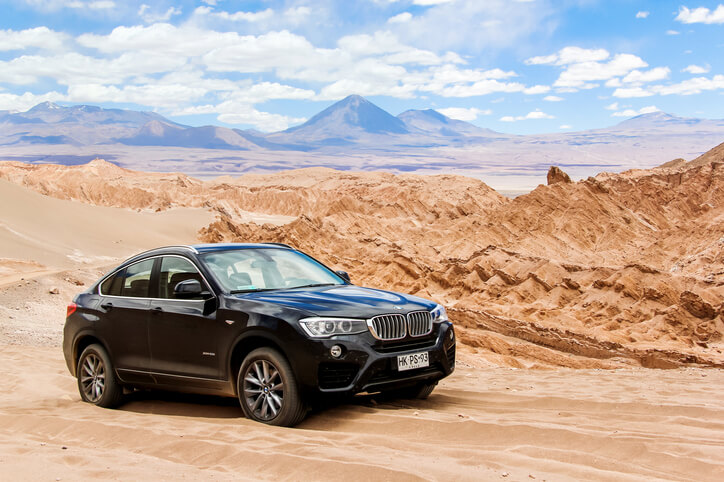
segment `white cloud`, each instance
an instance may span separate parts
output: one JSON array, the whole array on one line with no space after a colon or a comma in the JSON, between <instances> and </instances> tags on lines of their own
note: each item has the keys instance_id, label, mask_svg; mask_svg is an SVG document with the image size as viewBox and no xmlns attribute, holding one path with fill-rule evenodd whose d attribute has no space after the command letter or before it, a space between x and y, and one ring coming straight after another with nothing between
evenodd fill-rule
<instances>
[{"instance_id":1,"label":"white cloud","mask_svg":"<svg viewBox=\"0 0 724 482\"><path fill-rule=\"evenodd\" d=\"M182 10L179 8L171 7L163 13L151 12L151 8L148 4L143 4L139 7L138 14L146 23L164 22L168 21L171 17L182 14ZM202 8L209 8L207 7L199 7Z\"/></svg>"},{"instance_id":2,"label":"white cloud","mask_svg":"<svg viewBox=\"0 0 724 482\"><path fill-rule=\"evenodd\" d=\"M500 48L516 46L526 42L532 36L540 32L545 36L550 33L552 19L558 16L560 12L548 1L529 2L524 5L507 0L457 0L448 2L430 2L427 8L414 10L414 17L405 23L388 24L402 40L417 47L435 51L452 49L469 52L489 51Z\"/></svg>"},{"instance_id":3,"label":"white cloud","mask_svg":"<svg viewBox=\"0 0 724 482\"><path fill-rule=\"evenodd\" d=\"M463 59L452 51L441 55L404 44L392 32L378 32L371 34L350 35L339 39L336 48L320 48L313 45L304 37L285 30L271 32L261 35L240 35L235 32L218 32L202 29L189 24L178 27L168 24L160 23L147 26L118 27L106 36L89 34L81 35L77 40L81 45L97 49L105 53L132 52L136 55L155 56L172 59L203 68L210 72L259 73L271 72L281 79L292 79L326 84L320 91L318 99L336 99L351 93L363 95L385 95L407 98L413 97L416 92L431 92L450 97L461 97L497 92L521 92L527 87L521 84L499 81L517 75L498 69L484 70L459 68L457 64L465 63ZM542 93L546 86L534 87L532 91Z\"/></svg>"},{"instance_id":4,"label":"white cloud","mask_svg":"<svg viewBox=\"0 0 724 482\"><path fill-rule=\"evenodd\" d=\"M640 115L657 112L661 111L654 105L650 106L644 107L638 110L628 109L623 111L615 112L610 116L617 117L634 117Z\"/></svg>"},{"instance_id":5,"label":"white cloud","mask_svg":"<svg viewBox=\"0 0 724 482\"><path fill-rule=\"evenodd\" d=\"M155 55L140 52L126 53L112 59L103 59L86 56L74 52L53 56L26 55L7 61L0 61L0 82L6 82L14 84L28 84L36 82L40 79L54 79L58 84L67 85L86 83L116 84L126 81L129 77L166 72L182 67L187 61L182 57Z\"/></svg>"},{"instance_id":6,"label":"white cloud","mask_svg":"<svg viewBox=\"0 0 724 482\"><path fill-rule=\"evenodd\" d=\"M304 6L300 6L296 7L291 7L284 11L284 16L287 22L288 22L292 25L298 25L305 21L311 13L311 8Z\"/></svg>"},{"instance_id":7,"label":"white cloud","mask_svg":"<svg viewBox=\"0 0 724 482\"><path fill-rule=\"evenodd\" d=\"M666 34L672 36L679 35L680 33L679 31L673 30L668 30L667 29Z\"/></svg>"},{"instance_id":8,"label":"white cloud","mask_svg":"<svg viewBox=\"0 0 724 482\"><path fill-rule=\"evenodd\" d=\"M116 27L108 35L82 34L77 39L78 43L85 47L92 48L104 53L115 53L133 51L140 51L151 54L182 56L186 57L201 55L218 47L235 43L241 41L245 38L234 32L226 32L222 33L189 26L177 27L167 23L156 23L146 26Z\"/></svg>"},{"instance_id":9,"label":"white cloud","mask_svg":"<svg viewBox=\"0 0 724 482\"><path fill-rule=\"evenodd\" d=\"M217 114L217 119L221 122L229 124L250 125L259 130L269 132L284 130L290 126L304 122L306 118L296 118L257 110L252 105L235 101L225 101L217 105L205 105L195 106L174 112L173 115Z\"/></svg>"},{"instance_id":10,"label":"white cloud","mask_svg":"<svg viewBox=\"0 0 724 482\"><path fill-rule=\"evenodd\" d=\"M543 98L544 101L553 102L559 102L564 100L563 98L558 96L552 95L548 95Z\"/></svg>"},{"instance_id":11,"label":"white cloud","mask_svg":"<svg viewBox=\"0 0 724 482\"><path fill-rule=\"evenodd\" d=\"M565 125L560 125L559 128L560 129L564 130L569 129L573 128L572 127L571 125L563 124Z\"/></svg>"},{"instance_id":12,"label":"white cloud","mask_svg":"<svg viewBox=\"0 0 724 482\"><path fill-rule=\"evenodd\" d=\"M492 79L487 79L464 85L453 85L437 89L430 89L427 87L423 90L429 90L444 97L462 97L481 96L499 92L520 92L525 89L525 85L515 82L502 82Z\"/></svg>"},{"instance_id":13,"label":"white cloud","mask_svg":"<svg viewBox=\"0 0 724 482\"><path fill-rule=\"evenodd\" d=\"M661 80L668 78L671 70L667 67L657 67L644 72L638 70L634 70L629 73L623 78L623 82L630 83L646 83Z\"/></svg>"},{"instance_id":14,"label":"white cloud","mask_svg":"<svg viewBox=\"0 0 724 482\"><path fill-rule=\"evenodd\" d=\"M449 108L436 109L437 111L450 118L465 121L471 121L475 120L478 116L483 115L489 115L493 112L489 109L484 110L476 108L471 108L451 107Z\"/></svg>"},{"instance_id":15,"label":"white cloud","mask_svg":"<svg viewBox=\"0 0 724 482\"><path fill-rule=\"evenodd\" d=\"M514 71L504 71L500 69L483 70L469 69L461 69L455 65L445 64L433 69L433 81L442 84L451 84L475 82L490 79L495 79L500 80L518 76Z\"/></svg>"},{"instance_id":16,"label":"white cloud","mask_svg":"<svg viewBox=\"0 0 724 482\"><path fill-rule=\"evenodd\" d=\"M415 86L410 84L406 84L399 82L399 78L391 72L376 72L364 72L365 68L361 69L362 76L352 74L346 77L336 81L324 87L317 96L317 100L338 100L352 94L358 94L364 96L385 95L400 98L414 98Z\"/></svg>"},{"instance_id":17,"label":"white cloud","mask_svg":"<svg viewBox=\"0 0 724 482\"><path fill-rule=\"evenodd\" d=\"M0 30L0 51L23 50L31 47L35 47L50 50L61 50L70 42L70 37L66 34L50 30L43 26L19 31L7 30Z\"/></svg>"},{"instance_id":18,"label":"white cloud","mask_svg":"<svg viewBox=\"0 0 724 482\"><path fill-rule=\"evenodd\" d=\"M683 72L687 72L691 74L697 75L700 74L705 74L709 72L711 68L709 65L703 66L694 65L692 64L681 70Z\"/></svg>"},{"instance_id":19,"label":"white cloud","mask_svg":"<svg viewBox=\"0 0 724 482\"><path fill-rule=\"evenodd\" d=\"M65 3L68 8L79 9L103 10L116 8L115 2L110 0L100 0L84 2L85 1L76 0Z\"/></svg>"},{"instance_id":20,"label":"white cloud","mask_svg":"<svg viewBox=\"0 0 724 482\"><path fill-rule=\"evenodd\" d=\"M102 0L98 1L93 1L88 3L88 7L92 9L111 9L116 7L116 6L115 2L107 0Z\"/></svg>"},{"instance_id":21,"label":"white cloud","mask_svg":"<svg viewBox=\"0 0 724 482\"><path fill-rule=\"evenodd\" d=\"M648 90L646 90L640 87L634 87L630 88L618 88L614 91L612 95L619 98L632 98L645 97L654 95L654 93Z\"/></svg>"},{"instance_id":22,"label":"white cloud","mask_svg":"<svg viewBox=\"0 0 724 482\"><path fill-rule=\"evenodd\" d=\"M724 5L720 4L715 10L711 11L709 8L701 7L690 9L684 6L680 7L678 14L675 20L685 24L699 23L710 24L720 24L724 23Z\"/></svg>"},{"instance_id":23,"label":"white cloud","mask_svg":"<svg viewBox=\"0 0 724 482\"><path fill-rule=\"evenodd\" d=\"M650 14L650 12L646 11L640 11L636 13L635 18L640 18L644 19L648 17Z\"/></svg>"},{"instance_id":24,"label":"white cloud","mask_svg":"<svg viewBox=\"0 0 724 482\"><path fill-rule=\"evenodd\" d=\"M505 116L500 118L500 121L507 122L513 122L522 120L541 119L554 119L555 117L551 115L545 113L539 110L535 110L530 112L524 116Z\"/></svg>"},{"instance_id":25,"label":"white cloud","mask_svg":"<svg viewBox=\"0 0 724 482\"><path fill-rule=\"evenodd\" d=\"M693 78L685 80L679 83L665 86L658 86L654 87L655 92L661 95L692 95L701 93L705 91L724 89L724 75L716 75L711 78L701 77Z\"/></svg>"},{"instance_id":26,"label":"white cloud","mask_svg":"<svg viewBox=\"0 0 724 482\"><path fill-rule=\"evenodd\" d=\"M389 18L387 23L402 23L409 22L412 18L412 14L408 12L403 12L399 14Z\"/></svg>"},{"instance_id":27,"label":"white cloud","mask_svg":"<svg viewBox=\"0 0 724 482\"><path fill-rule=\"evenodd\" d=\"M120 87L98 84L78 84L68 86L68 100L74 102L80 102L99 103L103 102L126 103L168 108L174 108L183 103L195 102L202 99L208 91L204 88L179 84L157 84L147 83L143 85L128 85Z\"/></svg>"},{"instance_id":28,"label":"white cloud","mask_svg":"<svg viewBox=\"0 0 724 482\"><path fill-rule=\"evenodd\" d=\"M605 107L606 110L610 110L615 111L619 110L619 106L618 102L615 102Z\"/></svg>"},{"instance_id":29,"label":"white cloud","mask_svg":"<svg viewBox=\"0 0 724 482\"><path fill-rule=\"evenodd\" d=\"M58 92L52 91L39 95L33 94L29 92L19 95L7 93L0 93L0 110L6 110L20 112L25 111L42 102L53 102L66 101L68 97Z\"/></svg>"},{"instance_id":30,"label":"white cloud","mask_svg":"<svg viewBox=\"0 0 724 482\"><path fill-rule=\"evenodd\" d=\"M263 82L250 85L240 85L231 92L222 96L226 99L239 103L251 104L260 103L270 100L279 99L310 99L315 96L315 92L311 90L298 88L274 82Z\"/></svg>"},{"instance_id":31,"label":"white cloud","mask_svg":"<svg viewBox=\"0 0 724 482\"><path fill-rule=\"evenodd\" d=\"M623 84L620 78L616 77L610 79L605 82L605 86L611 88L621 87L624 85Z\"/></svg>"},{"instance_id":32,"label":"white cloud","mask_svg":"<svg viewBox=\"0 0 724 482\"><path fill-rule=\"evenodd\" d=\"M657 85L649 86L645 89L638 87L616 89L613 94L614 97L623 98L627 98L646 97L656 95L693 95L708 91L724 89L724 75L716 75L711 78L699 77L688 79L678 83L666 85Z\"/></svg>"},{"instance_id":33,"label":"white cloud","mask_svg":"<svg viewBox=\"0 0 724 482\"><path fill-rule=\"evenodd\" d=\"M550 54L552 55L531 57L523 62L528 65L543 65L556 64L558 60L558 54Z\"/></svg>"},{"instance_id":34,"label":"white cloud","mask_svg":"<svg viewBox=\"0 0 724 482\"><path fill-rule=\"evenodd\" d=\"M208 7L200 7L195 10L195 14L202 14L212 16L223 20L232 21L261 22L260 21L268 20L274 16L274 11L270 8L256 12L251 12L239 11L232 13L221 11L216 12L212 9ZM298 15L301 13L308 13L308 7L300 7L301 10L296 9L293 11L289 11L290 16Z\"/></svg>"},{"instance_id":35,"label":"white cloud","mask_svg":"<svg viewBox=\"0 0 724 482\"><path fill-rule=\"evenodd\" d=\"M637 56L630 54L616 54L609 62L586 61L572 64L567 66L555 82L553 86L567 88L575 88L579 89L583 88L592 87L588 82L600 80L606 80L625 75L633 70L647 66L648 64Z\"/></svg>"},{"instance_id":36,"label":"white cloud","mask_svg":"<svg viewBox=\"0 0 724 482\"><path fill-rule=\"evenodd\" d=\"M556 53L551 55L534 57L528 59L524 62L529 65L544 65L548 64L557 65L564 65L588 62L596 62L604 60L610 56L609 52L604 49L585 49L573 46L568 46Z\"/></svg>"},{"instance_id":37,"label":"white cloud","mask_svg":"<svg viewBox=\"0 0 724 482\"><path fill-rule=\"evenodd\" d=\"M528 95L544 94L550 91L550 87L548 86L540 85L536 85L534 86L528 87L523 90L524 93Z\"/></svg>"}]
</instances>

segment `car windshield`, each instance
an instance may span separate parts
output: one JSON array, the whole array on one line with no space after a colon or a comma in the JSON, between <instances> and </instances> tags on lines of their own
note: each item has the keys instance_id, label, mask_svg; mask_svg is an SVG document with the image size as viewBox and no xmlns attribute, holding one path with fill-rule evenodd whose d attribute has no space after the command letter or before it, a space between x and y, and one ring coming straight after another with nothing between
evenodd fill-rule
<instances>
[{"instance_id":1,"label":"car windshield","mask_svg":"<svg viewBox=\"0 0 724 482\"><path fill-rule=\"evenodd\" d=\"M248 248L228 251L213 252L202 255L201 258L226 291L234 293L297 288L314 286L341 285L345 282L334 273L316 261L304 254L293 250L277 248Z\"/></svg>"}]
</instances>

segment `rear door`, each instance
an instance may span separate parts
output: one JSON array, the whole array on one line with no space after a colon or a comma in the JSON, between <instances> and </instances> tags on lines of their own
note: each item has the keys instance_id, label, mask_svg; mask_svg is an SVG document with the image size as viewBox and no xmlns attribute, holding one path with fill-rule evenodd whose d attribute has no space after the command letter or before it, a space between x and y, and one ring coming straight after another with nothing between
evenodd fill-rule
<instances>
[{"instance_id":1,"label":"rear door","mask_svg":"<svg viewBox=\"0 0 724 482\"><path fill-rule=\"evenodd\" d=\"M114 365L121 380L130 383L148 383L153 381L149 373L150 352L148 334L149 309L150 305L149 290L155 259L148 259L131 265L108 278L101 284L100 291L101 297L100 310L102 314L98 326L99 333L106 342Z\"/></svg>"},{"instance_id":2,"label":"rear door","mask_svg":"<svg viewBox=\"0 0 724 482\"><path fill-rule=\"evenodd\" d=\"M149 327L149 335L151 355L151 368L159 384L182 384L206 386L204 379L222 379L222 365L218 351L218 337L223 335L223 327L218 326L225 323L216 319L216 298L179 299L174 296L174 288L179 282L190 279L199 280L205 290L210 292L209 286L194 264L187 258L180 256L165 256L161 258L158 274L158 297L152 300L151 305Z\"/></svg>"}]
</instances>

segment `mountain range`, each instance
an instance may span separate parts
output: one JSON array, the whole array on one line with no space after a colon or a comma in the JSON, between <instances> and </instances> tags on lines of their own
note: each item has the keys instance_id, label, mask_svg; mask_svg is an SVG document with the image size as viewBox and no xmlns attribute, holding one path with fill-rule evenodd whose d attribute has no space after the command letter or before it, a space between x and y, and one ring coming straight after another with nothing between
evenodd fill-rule
<instances>
[{"instance_id":1,"label":"mountain range","mask_svg":"<svg viewBox=\"0 0 724 482\"><path fill-rule=\"evenodd\" d=\"M312 166L324 166L347 170L378 170L434 172L453 171L484 177L490 175L501 180L544 176L550 164L568 167L574 177L582 177L598 171L652 167L675 158L693 158L724 140L724 120L690 119L659 112L641 115L607 128L576 132L522 136L500 133L448 117L434 110L408 110L395 117L359 95L352 95L326 108L302 124L279 132L268 133L215 126L192 127L174 122L156 113L81 105L66 107L47 102L38 105L25 112L0 111L0 160L78 164L99 156L129 168L164 171L181 171L201 175L231 174L252 171L267 171Z\"/></svg>"},{"instance_id":2,"label":"mountain range","mask_svg":"<svg viewBox=\"0 0 724 482\"><path fill-rule=\"evenodd\" d=\"M77 145L120 144L136 146L168 146L213 149L247 150L256 148L306 151L321 147L362 145L372 141L376 144L420 144L460 142L464 140L472 142L481 137L511 137L466 122L452 119L434 110L409 110L395 117L359 95L352 95L323 110L303 124L278 132L265 134L252 130L243 130L214 126L192 127L176 123L156 113L116 109L105 109L95 106L82 105L65 107L49 102L39 104L26 112L14 113L0 111L0 145L31 144L64 144Z\"/></svg>"}]
</instances>

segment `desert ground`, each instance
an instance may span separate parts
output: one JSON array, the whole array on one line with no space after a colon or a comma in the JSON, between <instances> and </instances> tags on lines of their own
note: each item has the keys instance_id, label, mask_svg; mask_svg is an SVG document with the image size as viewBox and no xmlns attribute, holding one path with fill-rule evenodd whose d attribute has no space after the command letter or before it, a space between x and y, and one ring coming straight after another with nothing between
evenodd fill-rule
<instances>
[{"instance_id":1,"label":"desert ground","mask_svg":"<svg viewBox=\"0 0 724 482\"><path fill-rule=\"evenodd\" d=\"M280 479L645 480L722 480L724 476L724 342L724 145L698 159L668 163L656 169L601 175L574 183L557 168L550 171L548 184L511 201L477 180L453 175L426 176L339 172L320 168L201 181L182 174L154 174L126 170L100 160L76 167L0 162L0 474L10 480L145 479ZM75 295L128 255L156 246L203 241L285 241L352 275L353 282L425 296L446 304L459 333L458 369L425 401L394 401L370 395L315 411L296 429L271 428L247 421L234 400L137 392L118 410L105 410L82 403L60 349L65 308Z\"/></svg>"},{"instance_id":2,"label":"desert ground","mask_svg":"<svg viewBox=\"0 0 724 482\"><path fill-rule=\"evenodd\" d=\"M473 366L464 353L456 371L425 401L388 401L365 397L314 412L295 429L264 426L244 418L235 400L141 392L116 411L81 403L73 377L67 371L58 346L3 345L0 355L0 470L5 480L513 480L673 480L716 481L724 478L724 408L724 372L697 368L663 371L646 369L590 370L561 369L535 370Z\"/></svg>"}]
</instances>

